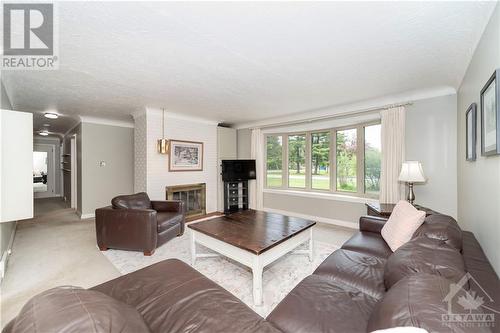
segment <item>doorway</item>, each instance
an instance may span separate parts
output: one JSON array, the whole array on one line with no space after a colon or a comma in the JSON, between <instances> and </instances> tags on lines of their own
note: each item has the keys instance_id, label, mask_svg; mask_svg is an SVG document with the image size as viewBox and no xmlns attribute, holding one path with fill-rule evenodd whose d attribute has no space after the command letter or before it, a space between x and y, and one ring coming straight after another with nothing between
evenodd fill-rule
<instances>
[{"instance_id":1,"label":"doorway","mask_svg":"<svg viewBox=\"0 0 500 333\"><path fill-rule=\"evenodd\" d=\"M55 196L55 149L54 145L44 144L35 144L33 152L33 186L34 198L43 198Z\"/></svg>"}]
</instances>

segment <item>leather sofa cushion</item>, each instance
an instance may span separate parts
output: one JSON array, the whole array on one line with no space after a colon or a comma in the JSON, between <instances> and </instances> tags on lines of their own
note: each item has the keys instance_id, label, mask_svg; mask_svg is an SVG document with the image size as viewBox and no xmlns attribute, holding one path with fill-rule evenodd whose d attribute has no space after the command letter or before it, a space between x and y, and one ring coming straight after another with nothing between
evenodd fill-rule
<instances>
[{"instance_id":1,"label":"leather sofa cushion","mask_svg":"<svg viewBox=\"0 0 500 333\"><path fill-rule=\"evenodd\" d=\"M178 225L183 222L183 215L182 213L170 212L157 212L157 225L158 233L160 233Z\"/></svg>"},{"instance_id":2,"label":"leather sofa cushion","mask_svg":"<svg viewBox=\"0 0 500 333\"><path fill-rule=\"evenodd\" d=\"M379 233L361 231L356 233L347 241L343 244L342 249L344 249L367 254L372 255L383 258L387 258L393 253L387 244Z\"/></svg>"},{"instance_id":3,"label":"leather sofa cushion","mask_svg":"<svg viewBox=\"0 0 500 333\"><path fill-rule=\"evenodd\" d=\"M151 202L146 192L141 192L131 195L124 195L118 196L112 199L112 204L113 208L130 209L151 209Z\"/></svg>"},{"instance_id":4,"label":"leather sofa cushion","mask_svg":"<svg viewBox=\"0 0 500 333\"><path fill-rule=\"evenodd\" d=\"M126 333L149 332L149 329L136 309L97 291L93 291L75 287L68 286L50 289L35 296L26 303L19 314L9 326L9 333L24 332L49 332L53 333L62 332L117 332Z\"/></svg>"},{"instance_id":5,"label":"leather sofa cushion","mask_svg":"<svg viewBox=\"0 0 500 333\"><path fill-rule=\"evenodd\" d=\"M435 214L427 217L422 225L417 229L413 235L413 238L418 237L423 235L428 237L445 241L449 245L450 245L459 250L462 250L462 231L458 225L455 219L449 216L440 214Z\"/></svg>"},{"instance_id":6,"label":"leather sofa cushion","mask_svg":"<svg viewBox=\"0 0 500 333\"><path fill-rule=\"evenodd\" d=\"M442 333L459 332L492 332L487 328L474 325L468 327L459 323L451 323L448 327L446 321L443 321L443 315L448 315L448 299L453 313L469 313L458 302L460 296L464 294L465 290L460 290L455 294L450 292L450 288L454 285L452 281L438 275L426 274L424 273L411 275L401 280L397 283L387 292L385 296L375 307L370 317L368 324L368 332L394 327L403 326L413 326L423 328L430 332L438 332ZM473 313L481 312L481 310L474 310Z\"/></svg>"},{"instance_id":7,"label":"leather sofa cushion","mask_svg":"<svg viewBox=\"0 0 500 333\"><path fill-rule=\"evenodd\" d=\"M384 268L386 263L385 259L371 255L361 253L343 249L339 249L326 258L321 265L317 268L313 274L331 279L331 280L338 281L355 288L373 297L378 299L382 298L385 293L384 278Z\"/></svg>"},{"instance_id":8,"label":"leather sofa cushion","mask_svg":"<svg viewBox=\"0 0 500 333\"><path fill-rule=\"evenodd\" d=\"M168 259L92 288L130 305L137 309L152 332L248 332L269 332L278 333L278 330L230 293L182 261L175 259Z\"/></svg>"},{"instance_id":9,"label":"leather sofa cushion","mask_svg":"<svg viewBox=\"0 0 500 333\"><path fill-rule=\"evenodd\" d=\"M475 237L471 232L463 231L463 246L462 253L466 271L471 275L473 279L469 280L469 286L471 291L475 291L480 295L484 289L487 292L489 296L484 298L484 305L487 306L499 315L495 315L495 327L500 331L500 281L496 273L488 259L484 253L479 243Z\"/></svg>"},{"instance_id":10,"label":"leather sofa cushion","mask_svg":"<svg viewBox=\"0 0 500 333\"><path fill-rule=\"evenodd\" d=\"M300 282L278 305L266 319L284 332L297 333L328 332L365 332L369 315L378 300L360 291L336 281L317 275L310 275Z\"/></svg>"},{"instance_id":11,"label":"leather sofa cushion","mask_svg":"<svg viewBox=\"0 0 500 333\"><path fill-rule=\"evenodd\" d=\"M442 241L421 236L412 240L399 248L389 257L385 268L384 279L386 288L389 289L398 281L409 275L419 273L426 273L439 275L457 282L466 274L462 255L454 248Z\"/></svg>"}]
</instances>

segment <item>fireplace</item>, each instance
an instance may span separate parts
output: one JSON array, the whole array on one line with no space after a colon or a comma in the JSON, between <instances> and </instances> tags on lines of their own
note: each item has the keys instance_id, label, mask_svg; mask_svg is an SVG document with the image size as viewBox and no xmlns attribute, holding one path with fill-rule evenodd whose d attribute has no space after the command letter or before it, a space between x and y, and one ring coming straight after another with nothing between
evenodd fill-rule
<instances>
[{"instance_id":1,"label":"fireplace","mask_svg":"<svg viewBox=\"0 0 500 333\"><path fill-rule=\"evenodd\" d=\"M206 215L206 183L199 183L195 184L191 184L171 186L166 186L166 200L179 200L183 201L186 209L186 218L192 220L193 218L200 217Z\"/></svg>"}]
</instances>

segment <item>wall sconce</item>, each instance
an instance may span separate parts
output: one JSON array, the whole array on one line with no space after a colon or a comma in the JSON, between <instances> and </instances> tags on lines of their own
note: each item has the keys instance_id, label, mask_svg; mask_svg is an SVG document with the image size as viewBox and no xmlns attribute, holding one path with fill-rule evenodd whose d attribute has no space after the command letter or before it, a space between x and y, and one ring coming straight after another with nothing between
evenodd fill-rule
<instances>
[{"instance_id":1,"label":"wall sconce","mask_svg":"<svg viewBox=\"0 0 500 333\"><path fill-rule=\"evenodd\" d=\"M168 154L169 152L169 140L165 138L165 131L164 127L165 123L164 117L165 115L165 109L162 109L162 138L157 140L157 152L161 154Z\"/></svg>"}]
</instances>

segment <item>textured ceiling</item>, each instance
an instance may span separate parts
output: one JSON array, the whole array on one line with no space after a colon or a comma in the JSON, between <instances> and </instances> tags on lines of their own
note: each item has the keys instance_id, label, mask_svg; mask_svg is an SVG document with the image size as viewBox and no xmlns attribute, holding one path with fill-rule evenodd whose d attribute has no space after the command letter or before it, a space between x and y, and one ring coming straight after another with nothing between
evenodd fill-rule
<instances>
[{"instance_id":1,"label":"textured ceiling","mask_svg":"<svg viewBox=\"0 0 500 333\"><path fill-rule=\"evenodd\" d=\"M383 96L388 94L440 86L458 87L480 36L495 6L493 2L219 2L162 2L59 2L59 29L60 69L56 71L4 71L1 76L15 109L26 111L41 111L52 109L71 117L79 115L129 121L131 114L146 107L165 108L171 112L231 123L242 123Z\"/></svg>"}]
</instances>

